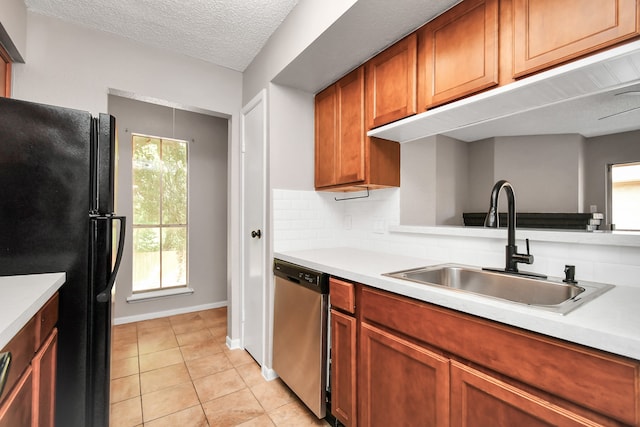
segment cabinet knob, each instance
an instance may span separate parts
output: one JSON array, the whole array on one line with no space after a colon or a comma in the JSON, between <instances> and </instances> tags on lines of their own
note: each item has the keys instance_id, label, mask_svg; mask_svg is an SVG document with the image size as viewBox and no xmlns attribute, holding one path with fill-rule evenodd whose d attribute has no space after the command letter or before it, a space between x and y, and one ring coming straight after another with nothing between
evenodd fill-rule
<instances>
[{"instance_id":1,"label":"cabinet knob","mask_svg":"<svg viewBox=\"0 0 640 427\"><path fill-rule=\"evenodd\" d=\"M259 229L251 232L251 236L252 238L256 238L260 239L262 234L260 229Z\"/></svg>"}]
</instances>

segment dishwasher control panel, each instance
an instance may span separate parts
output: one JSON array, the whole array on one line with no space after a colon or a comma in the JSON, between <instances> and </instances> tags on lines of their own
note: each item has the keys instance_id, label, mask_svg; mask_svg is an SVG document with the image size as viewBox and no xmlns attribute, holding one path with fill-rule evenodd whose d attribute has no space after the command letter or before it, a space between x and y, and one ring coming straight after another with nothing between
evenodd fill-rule
<instances>
[{"instance_id":1,"label":"dishwasher control panel","mask_svg":"<svg viewBox=\"0 0 640 427\"><path fill-rule=\"evenodd\" d=\"M278 259L274 259L274 275L294 282L323 294L328 294L329 288L328 280L329 276L328 274L302 266Z\"/></svg>"}]
</instances>

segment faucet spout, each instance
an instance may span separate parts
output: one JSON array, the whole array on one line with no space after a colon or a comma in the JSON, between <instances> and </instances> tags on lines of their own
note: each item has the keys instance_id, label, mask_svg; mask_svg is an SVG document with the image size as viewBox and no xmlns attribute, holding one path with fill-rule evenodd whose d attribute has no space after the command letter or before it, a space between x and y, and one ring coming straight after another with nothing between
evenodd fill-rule
<instances>
[{"instance_id":1,"label":"faucet spout","mask_svg":"<svg viewBox=\"0 0 640 427\"><path fill-rule=\"evenodd\" d=\"M493 187L490 198L490 208L485 219L485 227L499 228L498 203L499 195L502 189L504 189L507 197L508 211L508 221L507 225L508 229L507 243L505 251L505 272L518 273L517 263L533 264L534 257L529 252L529 245L527 239L527 254L518 254L515 242L516 216L516 208L515 193L512 185L507 180L499 180Z\"/></svg>"}]
</instances>

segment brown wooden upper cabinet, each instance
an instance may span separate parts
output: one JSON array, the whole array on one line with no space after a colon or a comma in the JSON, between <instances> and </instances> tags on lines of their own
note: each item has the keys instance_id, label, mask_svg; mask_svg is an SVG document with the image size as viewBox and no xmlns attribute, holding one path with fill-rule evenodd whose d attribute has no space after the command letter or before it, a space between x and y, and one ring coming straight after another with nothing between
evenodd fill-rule
<instances>
[{"instance_id":1,"label":"brown wooden upper cabinet","mask_svg":"<svg viewBox=\"0 0 640 427\"><path fill-rule=\"evenodd\" d=\"M418 103L420 111L475 93L498 84L498 59L499 15L498 0L466 0L441 15L418 30Z\"/></svg>"},{"instance_id":2,"label":"brown wooden upper cabinet","mask_svg":"<svg viewBox=\"0 0 640 427\"><path fill-rule=\"evenodd\" d=\"M400 151L398 143L366 136L365 124L364 67L359 67L315 96L315 188L323 190L350 191L361 190L365 188L376 188L394 186L399 186L400 178Z\"/></svg>"},{"instance_id":3,"label":"brown wooden upper cabinet","mask_svg":"<svg viewBox=\"0 0 640 427\"><path fill-rule=\"evenodd\" d=\"M315 99L315 184L316 188L346 184L364 181L365 175L364 159L365 155L364 106L364 69L360 67L347 75L334 84L318 94Z\"/></svg>"},{"instance_id":4,"label":"brown wooden upper cabinet","mask_svg":"<svg viewBox=\"0 0 640 427\"><path fill-rule=\"evenodd\" d=\"M638 35L638 0L513 0L514 64L514 77L520 77L593 52Z\"/></svg>"},{"instance_id":5,"label":"brown wooden upper cabinet","mask_svg":"<svg viewBox=\"0 0 640 427\"><path fill-rule=\"evenodd\" d=\"M417 38L415 32L377 55L366 63L366 82L367 128L370 129L416 114L416 82Z\"/></svg>"}]
</instances>

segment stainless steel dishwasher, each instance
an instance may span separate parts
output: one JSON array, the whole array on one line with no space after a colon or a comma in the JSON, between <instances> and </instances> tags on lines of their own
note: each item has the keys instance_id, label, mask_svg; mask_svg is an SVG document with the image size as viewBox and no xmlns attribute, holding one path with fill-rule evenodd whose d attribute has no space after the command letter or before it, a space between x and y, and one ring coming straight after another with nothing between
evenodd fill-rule
<instances>
[{"instance_id":1,"label":"stainless steel dishwasher","mask_svg":"<svg viewBox=\"0 0 640 427\"><path fill-rule=\"evenodd\" d=\"M314 270L280 260L274 259L274 280L275 284L273 340L273 368L279 376L318 418L325 418L326 412L327 366L328 288L328 275Z\"/></svg>"}]
</instances>

